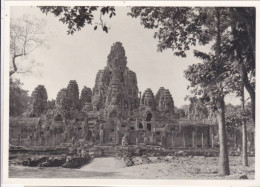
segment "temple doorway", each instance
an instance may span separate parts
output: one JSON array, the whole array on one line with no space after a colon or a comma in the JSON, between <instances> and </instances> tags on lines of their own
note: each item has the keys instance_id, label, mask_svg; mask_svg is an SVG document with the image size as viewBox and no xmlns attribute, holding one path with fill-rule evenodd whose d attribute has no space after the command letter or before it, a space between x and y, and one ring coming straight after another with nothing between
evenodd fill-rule
<instances>
[{"instance_id":1,"label":"temple doorway","mask_svg":"<svg viewBox=\"0 0 260 187\"><path fill-rule=\"evenodd\" d=\"M151 131L152 127L151 129L151 124L149 122L147 125L147 130L150 131Z\"/></svg>"},{"instance_id":2,"label":"temple doorway","mask_svg":"<svg viewBox=\"0 0 260 187\"><path fill-rule=\"evenodd\" d=\"M146 117L146 121L151 121L152 117L152 114L150 113L148 113Z\"/></svg>"},{"instance_id":3,"label":"temple doorway","mask_svg":"<svg viewBox=\"0 0 260 187\"><path fill-rule=\"evenodd\" d=\"M143 129L143 124L141 123L139 123L139 129Z\"/></svg>"}]
</instances>

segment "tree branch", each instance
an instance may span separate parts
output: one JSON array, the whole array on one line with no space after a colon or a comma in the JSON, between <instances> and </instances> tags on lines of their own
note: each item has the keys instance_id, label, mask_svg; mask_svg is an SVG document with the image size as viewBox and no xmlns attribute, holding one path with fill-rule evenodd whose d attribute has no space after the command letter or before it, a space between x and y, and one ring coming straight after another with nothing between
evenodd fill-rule
<instances>
[{"instance_id":1,"label":"tree branch","mask_svg":"<svg viewBox=\"0 0 260 187\"><path fill-rule=\"evenodd\" d=\"M23 55L24 54L20 54L18 55L14 55L12 58L12 63L14 70L10 71L10 74L8 75L12 76L12 73L13 75L16 71L17 73L17 68L15 59L18 57Z\"/></svg>"}]
</instances>

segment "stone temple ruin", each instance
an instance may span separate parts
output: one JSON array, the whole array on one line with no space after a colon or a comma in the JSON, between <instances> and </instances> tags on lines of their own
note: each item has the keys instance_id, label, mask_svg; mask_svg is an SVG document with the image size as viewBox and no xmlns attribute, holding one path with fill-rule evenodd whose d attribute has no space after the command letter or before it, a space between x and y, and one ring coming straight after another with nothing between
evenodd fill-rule
<instances>
[{"instance_id":1,"label":"stone temple ruin","mask_svg":"<svg viewBox=\"0 0 260 187\"><path fill-rule=\"evenodd\" d=\"M171 148L176 147L212 147L217 146L218 142L217 137L217 126L216 121L206 119L198 122L185 119L177 119L174 110L174 101L169 90L163 87L160 88L155 95L151 89L146 89L143 94L138 89L136 73L130 70L127 66L127 59L124 48L120 42L113 43L113 45L107 59L107 65L103 70L99 70L96 76L95 85L93 89L89 88L85 86L80 92L76 80L71 80L66 88L62 88L57 95L54 108L47 108L47 92L43 84L36 87L32 94L32 103L27 113L19 117L10 117L10 145L37 146L53 146L71 144L78 141L81 142L87 141L91 142L95 145L121 145L123 139L129 145L153 145ZM232 146L236 146L241 138L241 133L234 133L230 135L232 141L228 142Z\"/></svg>"}]
</instances>

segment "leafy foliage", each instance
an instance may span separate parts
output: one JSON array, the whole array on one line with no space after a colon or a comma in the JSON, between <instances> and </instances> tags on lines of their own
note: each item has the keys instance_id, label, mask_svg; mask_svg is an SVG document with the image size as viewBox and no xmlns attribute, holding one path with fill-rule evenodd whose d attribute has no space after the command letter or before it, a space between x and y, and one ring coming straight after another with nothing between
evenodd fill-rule
<instances>
[{"instance_id":1,"label":"leafy foliage","mask_svg":"<svg viewBox=\"0 0 260 187\"><path fill-rule=\"evenodd\" d=\"M251 113L251 109L250 102L245 108L245 112L243 112L241 105L237 105L235 106L231 104L226 105L226 125L229 127L238 127L242 125L242 118L241 113L247 121L251 121L252 120Z\"/></svg>"},{"instance_id":2,"label":"leafy foliage","mask_svg":"<svg viewBox=\"0 0 260 187\"><path fill-rule=\"evenodd\" d=\"M201 70L199 77L205 79L204 86L217 77L222 80L225 76L225 92L227 91L236 92L239 97L241 80L250 94L253 104L252 112L254 111L255 69L255 8L251 7L196 7L192 8L186 7L132 7L129 15L135 18L140 18L142 24L145 28L157 30L153 36L159 40L158 45L158 50L161 51L168 49L172 49L177 56L186 57L185 51L189 50L191 46L199 44L203 45L210 44L211 41L215 42L221 36L221 44L215 43L212 46L212 50L221 54L221 61L228 64L224 65L219 63L215 55L207 54L197 50L194 51L194 56L201 59L210 62L211 60L211 64L195 65L188 70L193 71ZM203 68L206 70L215 70L210 74L203 75ZM217 10L220 13L219 24L217 24L216 15ZM241 74L241 69L240 64L242 64L243 76ZM218 36L217 31L218 27L220 35ZM196 93L202 94L201 90ZM220 45L220 49L216 48ZM212 64L212 68L208 67Z\"/></svg>"},{"instance_id":3,"label":"leafy foliage","mask_svg":"<svg viewBox=\"0 0 260 187\"><path fill-rule=\"evenodd\" d=\"M59 17L59 22L60 20L63 24L67 24L68 28L67 33L73 35L75 31L81 30L82 28L88 24L91 25L93 24L94 16L94 12L99 12L99 18L100 22L99 23L95 23L94 30L96 30L100 25L107 34L109 28L107 27L106 23L103 22L102 17L103 16L107 14L111 18L116 15L114 6L106 6L99 8L101 7L95 6L76 6L72 7L64 6L39 6L40 10L47 15L49 13L53 14L57 17Z\"/></svg>"},{"instance_id":4,"label":"leafy foliage","mask_svg":"<svg viewBox=\"0 0 260 187\"><path fill-rule=\"evenodd\" d=\"M176 119L185 118L185 113L184 109L175 107L174 108L175 117Z\"/></svg>"},{"instance_id":5,"label":"leafy foliage","mask_svg":"<svg viewBox=\"0 0 260 187\"><path fill-rule=\"evenodd\" d=\"M28 91L22 89L21 87L22 83L18 80L13 80L11 77L10 79L10 93L9 91L10 96L9 101L10 101L9 106L9 112L10 116L18 116L24 113L28 108L30 100L30 98L28 95Z\"/></svg>"},{"instance_id":6,"label":"leafy foliage","mask_svg":"<svg viewBox=\"0 0 260 187\"><path fill-rule=\"evenodd\" d=\"M132 7L129 15L135 18L140 17L141 23L146 28L151 29L156 28L157 30L154 35L154 38L159 39L158 50L161 51L168 49L172 49L177 56L186 57L186 51L190 49L190 46L194 46L199 43L203 45L207 44L214 39L216 27L215 22L215 7L207 7L201 8L197 7L193 8L187 7ZM227 19L226 12L223 8L221 18L222 20ZM223 23L221 26L224 30L228 26L227 22L222 22Z\"/></svg>"},{"instance_id":7,"label":"leafy foliage","mask_svg":"<svg viewBox=\"0 0 260 187\"><path fill-rule=\"evenodd\" d=\"M154 34L154 38L159 40L158 46L158 50L162 51L169 48L173 50L175 55L183 57L187 57L185 51L189 50L191 45L196 45L196 40L195 33L200 32L200 26L196 25L191 19L194 13L192 8L186 7L132 7L131 11L128 15L132 16L134 18L140 17L141 23L145 28L152 29L156 28L158 30Z\"/></svg>"},{"instance_id":8,"label":"leafy foliage","mask_svg":"<svg viewBox=\"0 0 260 187\"><path fill-rule=\"evenodd\" d=\"M204 119L208 118L208 117L210 113L209 109L208 109L204 103L205 102L204 99L206 98L189 97L185 98L188 99L189 99L190 102L188 110L189 114L189 118L192 119Z\"/></svg>"}]
</instances>

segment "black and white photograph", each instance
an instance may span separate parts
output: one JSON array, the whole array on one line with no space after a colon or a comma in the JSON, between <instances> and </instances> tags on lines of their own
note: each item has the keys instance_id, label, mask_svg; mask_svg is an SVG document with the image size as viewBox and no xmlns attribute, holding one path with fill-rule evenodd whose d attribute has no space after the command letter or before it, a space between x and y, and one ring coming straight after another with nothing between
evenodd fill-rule
<instances>
[{"instance_id":1,"label":"black and white photograph","mask_svg":"<svg viewBox=\"0 0 260 187\"><path fill-rule=\"evenodd\" d=\"M256 117L256 13L258 9L254 5L242 6L229 5L221 6L201 6L194 5L176 6L172 3L166 6L143 4L112 6L107 3L92 3L88 6L70 3L54 5L46 2L32 5L11 4L7 12L8 41L7 48L8 58L5 58L5 87L5 107L4 111L7 116L3 125L5 139L4 144L7 148L6 172L9 179L129 179L143 179L147 180L162 179L169 181L182 180L223 180L254 181L257 168L255 163L256 141L255 125Z\"/></svg>"}]
</instances>

